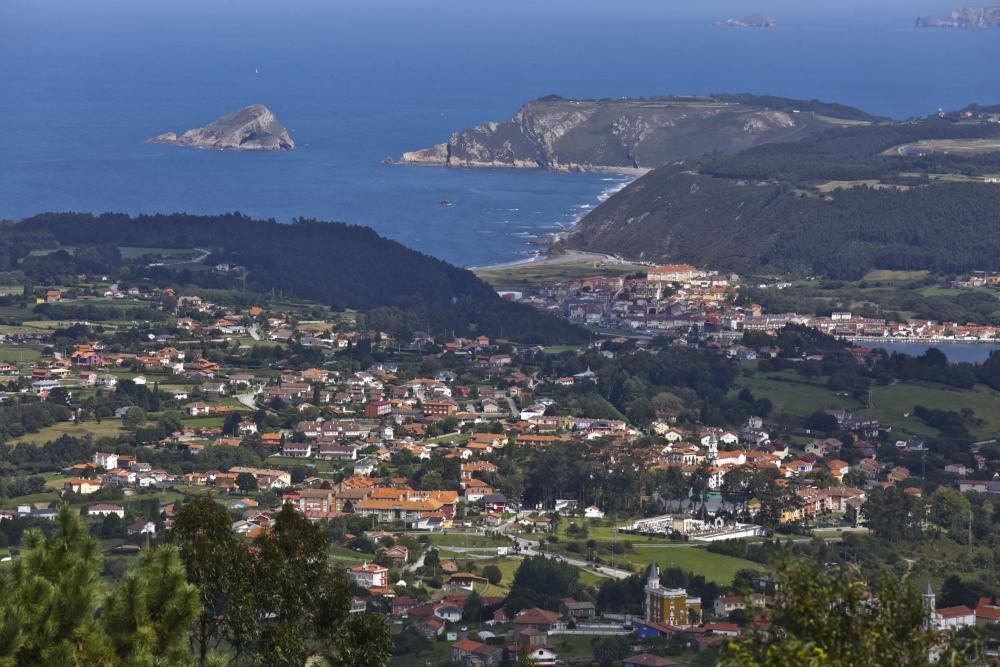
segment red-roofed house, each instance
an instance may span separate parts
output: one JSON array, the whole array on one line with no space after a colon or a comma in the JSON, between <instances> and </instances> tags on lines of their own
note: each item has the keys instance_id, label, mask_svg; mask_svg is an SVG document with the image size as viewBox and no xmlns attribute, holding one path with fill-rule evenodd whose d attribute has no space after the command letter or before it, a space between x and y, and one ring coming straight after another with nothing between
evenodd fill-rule
<instances>
[{"instance_id":1,"label":"red-roofed house","mask_svg":"<svg viewBox=\"0 0 1000 667\"><path fill-rule=\"evenodd\" d=\"M965 605L955 606L936 609L934 615L934 625L940 629L952 629L957 630L961 628L976 625L976 612Z\"/></svg>"}]
</instances>

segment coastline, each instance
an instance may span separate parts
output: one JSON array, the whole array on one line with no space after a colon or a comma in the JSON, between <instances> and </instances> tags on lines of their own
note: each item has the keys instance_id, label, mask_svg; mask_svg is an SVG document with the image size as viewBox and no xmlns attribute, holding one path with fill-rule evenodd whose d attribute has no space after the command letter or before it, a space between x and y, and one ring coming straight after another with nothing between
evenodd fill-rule
<instances>
[{"instance_id":1,"label":"coastline","mask_svg":"<svg viewBox=\"0 0 1000 667\"><path fill-rule=\"evenodd\" d=\"M533 170L546 171L554 173L595 173L628 176L637 178L653 170L653 167L634 167L580 164L576 163L543 165L536 162L519 161L511 163L503 162L475 162L465 161L453 163L445 159L421 159L407 158L405 153L404 156L390 163L395 166L416 167L428 167L477 170L481 169L524 170Z\"/></svg>"},{"instance_id":2,"label":"coastline","mask_svg":"<svg viewBox=\"0 0 1000 667\"><path fill-rule=\"evenodd\" d=\"M939 344L982 345L996 346L1000 347L1000 339L969 339L947 338L907 338L885 337L845 337L845 339L854 342L859 342L879 344L894 344L935 345Z\"/></svg>"},{"instance_id":3,"label":"coastline","mask_svg":"<svg viewBox=\"0 0 1000 667\"><path fill-rule=\"evenodd\" d=\"M509 269L527 265L547 267L598 263L617 264L630 264L631 262L610 254L573 250L565 250L555 254L548 251L520 260L485 266L473 267L467 267L471 272Z\"/></svg>"},{"instance_id":4,"label":"coastline","mask_svg":"<svg viewBox=\"0 0 1000 667\"><path fill-rule=\"evenodd\" d=\"M571 232L585 216L636 180L637 176L616 171L614 172L598 172L616 176L626 177L619 179L603 179L615 181L596 195L596 204L588 202L578 205L576 209L577 213L567 226L559 231L553 231L545 235L544 249L538 244L540 249L526 258L479 266L467 267L469 271L499 270L532 264L541 265L575 264L596 262L617 263L630 263L616 255L569 250L561 251L557 254L552 254L552 246L566 234Z\"/></svg>"}]
</instances>

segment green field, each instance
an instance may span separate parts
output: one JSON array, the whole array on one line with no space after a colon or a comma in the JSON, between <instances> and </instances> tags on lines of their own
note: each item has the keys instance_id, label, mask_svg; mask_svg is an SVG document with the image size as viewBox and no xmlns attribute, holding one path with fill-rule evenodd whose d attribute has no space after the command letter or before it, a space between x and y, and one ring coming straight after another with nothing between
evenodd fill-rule
<instances>
[{"instance_id":1,"label":"green field","mask_svg":"<svg viewBox=\"0 0 1000 667\"><path fill-rule=\"evenodd\" d=\"M623 543L668 544L668 539L655 537L618 532L611 526L599 524L595 521L580 518L564 517L560 522L556 533L561 541L588 540L592 539L598 542L610 544L616 541ZM568 531L573 523L580 527L586 528L587 534L586 538L570 535ZM531 537L537 539L538 533Z\"/></svg>"},{"instance_id":2,"label":"green field","mask_svg":"<svg viewBox=\"0 0 1000 667\"><path fill-rule=\"evenodd\" d=\"M119 246L119 251L123 260L134 260L148 255L171 260L189 259L197 257L202 254L192 248L183 249L173 248L137 247Z\"/></svg>"},{"instance_id":3,"label":"green field","mask_svg":"<svg viewBox=\"0 0 1000 667\"><path fill-rule=\"evenodd\" d=\"M80 424L72 422L64 422L55 424L36 433L28 434L15 439L14 442L41 445L65 435L77 437L82 437L89 434L96 438L107 437L117 437L123 433L121 421L116 419L106 419L101 422L90 421Z\"/></svg>"},{"instance_id":4,"label":"green field","mask_svg":"<svg viewBox=\"0 0 1000 667\"><path fill-rule=\"evenodd\" d=\"M194 429L201 428L213 428L222 427L225 421L225 415L220 415L218 416L192 417L185 417L182 421L185 427Z\"/></svg>"},{"instance_id":5,"label":"green field","mask_svg":"<svg viewBox=\"0 0 1000 667\"><path fill-rule=\"evenodd\" d=\"M37 333L41 331L49 332L67 325L66 322L51 320L26 320L21 321L17 326L4 325L0 325L0 333L7 334L33 333Z\"/></svg>"},{"instance_id":6,"label":"green field","mask_svg":"<svg viewBox=\"0 0 1000 667\"><path fill-rule=\"evenodd\" d=\"M757 373L752 377L738 377L735 382L736 385L732 392L734 396L743 388L749 388L756 398L767 398L772 402L775 412L784 412L800 416L806 416L820 409L835 408L854 410L863 407L858 401L849 396L842 396L826 387L824 379L809 381L792 371Z\"/></svg>"},{"instance_id":7,"label":"green field","mask_svg":"<svg viewBox=\"0 0 1000 667\"><path fill-rule=\"evenodd\" d=\"M20 346L2 345L0 348L0 362L15 363L37 362L41 357L41 351L37 348L26 346Z\"/></svg>"},{"instance_id":8,"label":"green field","mask_svg":"<svg viewBox=\"0 0 1000 667\"><path fill-rule=\"evenodd\" d=\"M475 563L476 571L481 573L486 566L491 565L495 565L500 569L502 576L501 582L497 585L487 584L483 587L477 587L477 591L482 596L504 596L508 594L516 572L521 563L521 557L512 557L510 558L504 558L476 560Z\"/></svg>"},{"instance_id":9,"label":"green field","mask_svg":"<svg viewBox=\"0 0 1000 667\"><path fill-rule=\"evenodd\" d=\"M583 253L569 253L541 261L511 265L476 269L475 273L495 288L519 291L530 290L544 284L582 278L595 275L616 276L623 276L645 271L648 266L609 259L602 255Z\"/></svg>"},{"instance_id":10,"label":"green field","mask_svg":"<svg viewBox=\"0 0 1000 667\"><path fill-rule=\"evenodd\" d=\"M609 545L616 541L631 544L631 549L622 554L601 553L601 558L610 565L620 566L627 563L637 570L647 568L654 560L663 568L674 564L686 571L702 575L718 584L730 584L736 572L742 569L752 569L763 570L761 566L746 560L713 553L702 547L670 542L664 538L653 538L646 536L622 533L616 534L610 526L589 524L584 520L578 520L577 525L587 527L587 537L568 535L566 531L573 520L565 517L559 524L558 534L561 541L555 547L559 552L565 543L574 541L583 542L594 540L601 545ZM567 553L570 557L581 558L587 555ZM599 581L595 574L583 573L589 578Z\"/></svg>"},{"instance_id":11,"label":"green field","mask_svg":"<svg viewBox=\"0 0 1000 667\"><path fill-rule=\"evenodd\" d=\"M632 564L646 569L654 560L661 569L676 566L685 571L704 576L709 580L721 585L729 585L738 571L744 569L762 571L766 569L754 562L711 552L702 547L676 546L650 547L637 546L631 551L619 557Z\"/></svg>"},{"instance_id":12,"label":"green field","mask_svg":"<svg viewBox=\"0 0 1000 667\"><path fill-rule=\"evenodd\" d=\"M898 429L918 434L934 435L935 431L912 416L906 418L904 414L912 414L914 407L918 405L952 411L960 411L964 408L972 409L982 424L969 429L973 436L980 439L996 437L1000 432L1000 393L984 385L978 385L972 390L962 390L935 384L907 382L873 390L873 408L855 411L859 414L872 416Z\"/></svg>"},{"instance_id":13,"label":"green field","mask_svg":"<svg viewBox=\"0 0 1000 667\"><path fill-rule=\"evenodd\" d=\"M807 380L793 371L757 373L752 377L737 377L733 396L743 388L749 388L756 398L769 398L777 413L784 412L803 417L821 409L836 408L851 410L855 415L874 417L902 432L917 435L936 435L936 431L911 416L916 405L954 411L969 407L983 423L970 428L970 432L975 438L984 439L1000 435L1000 393L983 385L978 385L972 390L963 390L939 384L912 382L901 382L885 387L874 387L872 393L873 407L869 409L865 404L850 396L845 396L826 388L825 379Z\"/></svg>"},{"instance_id":14,"label":"green field","mask_svg":"<svg viewBox=\"0 0 1000 667\"><path fill-rule=\"evenodd\" d=\"M13 508L19 505L25 504L39 506L47 506L54 502L58 501L60 497L59 494L53 491L34 494L3 500L0 505L5 508Z\"/></svg>"},{"instance_id":15,"label":"green field","mask_svg":"<svg viewBox=\"0 0 1000 667\"><path fill-rule=\"evenodd\" d=\"M925 270L910 271L894 270L874 270L865 275L862 280L868 283L892 283L907 282L924 278L930 273Z\"/></svg>"}]
</instances>

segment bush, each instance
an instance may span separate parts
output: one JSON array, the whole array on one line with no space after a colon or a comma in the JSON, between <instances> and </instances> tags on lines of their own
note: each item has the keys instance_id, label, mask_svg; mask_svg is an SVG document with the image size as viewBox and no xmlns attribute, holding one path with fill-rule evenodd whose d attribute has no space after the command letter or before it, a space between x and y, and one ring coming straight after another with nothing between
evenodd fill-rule
<instances>
[{"instance_id":1,"label":"bush","mask_svg":"<svg viewBox=\"0 0 1000 667\"><path fill-rule=\"evenodd\" d=\"M490 564L484 567L482 574L488 580L490 584L495 585L499 584L502 580L502 573L498 566Z\"/></svg>"}]
</instances>

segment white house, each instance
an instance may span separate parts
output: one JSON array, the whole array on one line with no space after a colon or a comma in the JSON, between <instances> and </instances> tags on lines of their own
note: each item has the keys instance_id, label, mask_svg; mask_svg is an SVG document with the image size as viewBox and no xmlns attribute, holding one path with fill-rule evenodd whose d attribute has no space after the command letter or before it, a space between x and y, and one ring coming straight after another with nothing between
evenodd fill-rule
<instances>
[{"instance_id":1,"label":"white house","mask_svg":"<svg viewBox=\"0 0 1000 667\"><path fill-rule=\"evenodd\" d=\"M595 505L587 507L584 511L584 517L590 519L602 519L605 514Z\"/></svg>"},{"instance_id":2,"label":"white house","mask_svg":"<svg viewBox=\"0 0 1000 667\"><path fill-rule=\"evenodd\" d=\"M528 654L531 664L541 667L552 667L557 664L558 656L554 651L547 647L533 647Z\"/></svg>"},{"instance_id":3,"label":"white house","mask_svg":"<svg viewBox=\"0 0 1000 667\"><path fill-rule=\"evenodd\" d=\"M94 452L92 460L93 464L107 470L111 470L118 467L118 455L114 453Z\"/></svg>"},{"instance_id":4,"label":"white house","mask_svg":"<svg viewBox=\"0 0 1000 667\"><path fill-rule=\"evenodd\" d=\"M211 409L209 405L203 402L197 402L185 406L185 410L188 415L192 417L206 416L210 414Z\"/></svg>"},{"instance_id":5,"label":"white house","mask_svg":"<svg viewBox=\"0 0 1000 667\"><path fill-rule=\"evenodd\" d=\"M934 625L939 629L944 630L958 630L965 627L976 626L976 611L964 605L936 609L933 618Z\"/></svg>"},{"instance_id":6,"label":"white house","mask_svg":"<svg viewBox=\"0 0 1000 667\"><path fill-rule=\"evenodd\" d=\"M462 620L463 610L457 606L447 605L438 606L434 611L434 616L443 621L449 621L456 624Z\"/></svg>"},{"instance_id":7,"label":"white house","mask_svg":"<svg viewBox=\"0 0 1000 667\"><path fill-rule=\"evenodd\" d=\"M129 535L148 535L155 538L156 532L156 526L153 521L141 520L127 527L127 531Z\"/></svg>"},{"instance_id":8,"label":"white house","mask_svg":"<svg viewBox=\"0 0 1000 667\"><path fill-rule=\"evenodd\" d=\"M99 517L114 515L120 518L124 518L125 512L124 508L120 506L108 504L97 504L88 508L88 516Z\"/></svg>"},{"instance_id":9,"label":"white house","mask_svg":"<svg viewBox=\"0 0 1000 667\"><path fill-rule=\"evenodd\" d=\"M365 588L385 588L387 584L388 569L374 563L365 563L349 568L348 572L354 579L357 584Z\"/></svg>"}]
</instances>

